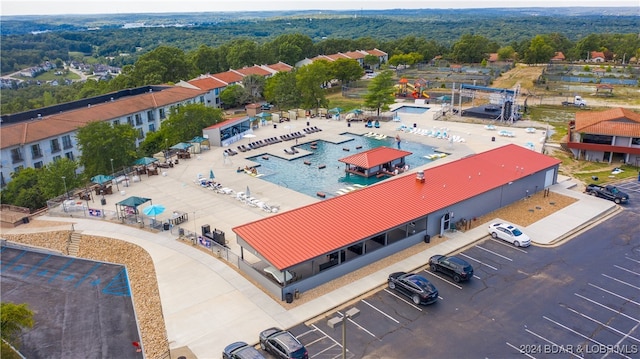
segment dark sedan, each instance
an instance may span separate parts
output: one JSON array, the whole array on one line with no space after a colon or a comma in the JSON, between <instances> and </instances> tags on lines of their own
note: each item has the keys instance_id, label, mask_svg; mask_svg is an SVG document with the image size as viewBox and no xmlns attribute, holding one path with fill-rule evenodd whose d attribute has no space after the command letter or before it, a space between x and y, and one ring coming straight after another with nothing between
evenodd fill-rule
<instances>
[{"instance_id":1,"label":"dark sedan","mask_svg":"<svg viewBox=\"0 0 640 359\"><path fill-rule=\"evenodd\" d=\"M308 353L306 349L298 340L295 336L289 332L278 328L273 327L262 331L259 336L260 344L261 349L266 351L278 358L283 359L308 359Z\"/></svg>"},{"instance_id":2,"label":"dark sedan","mask_svg":"<svg viewBox=\"0 0 640 359\"><path fill-rule=\"evenodd\" d=\"M435 255L430 258L429 263L431 271L436 272L441 272L450 276L456 282L469 280L473 275L473 269L471 265L464 260L453 256Z\"/></svg>"},{"instance_id":3,"label":"dark sedan","mask_svg":"<svg viewBox=\"0 0 640 359\"><path fill-rule=\"evenodd\" d=\"M223 359L264 359L264 356L252 346L251 346L244 342L235 342L225 347L222 356Z\"/></svg>"},{"instance_id":4,"label":"dark sedan","mask_svg":"<svg viewBox=\"0 0 640 359\"><path fill-rule=\"evenodd\" d=\"M407 296L416 304L431 304L437 301L438 297L438 291L435 286L422 276L416 274L401 272L396 272L389 275L388 283L389 288Z\"/></svg>"}]
</instances>

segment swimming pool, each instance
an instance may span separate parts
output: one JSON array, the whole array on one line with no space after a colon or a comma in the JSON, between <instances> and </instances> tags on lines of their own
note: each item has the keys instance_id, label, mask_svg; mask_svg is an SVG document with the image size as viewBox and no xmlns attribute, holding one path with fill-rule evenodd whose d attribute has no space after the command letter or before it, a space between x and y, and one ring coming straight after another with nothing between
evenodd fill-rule
<instances>
[{"instance_id":1,"label":"swimming pool","mask_svg":"<svg viewBox=\"0 0 640 359\"><path fill-rule=\"evenodd\" d=\"M398 113L417 114L422 114L428 111L430 109L427 107L423 107L411 106L403 105L393 110L392 112Z\"/></svg>"},{"instance_id":2,"label":"swimming pool","mask_svg":"<svg viewBox=\"0 0 640 359\"><path fill-rule=\"evenodd\" d=\"M326 199L337 195L337 191L355 184L364 186L376 183L386 178L371 177L367 178L351 174L345 172L345 164L337 161L339 159L377 147L384 146L397 148L394 138L379 139L357 135L349 133L345 133L346 140L339 143L333 143L321 140L315 141L317 149L311 149L311 142L301 144L295 147L311 151L310 155L291 160L274 156L265 156L261 154L248 158L260 164L259 171L262 175L260 179L315 197L319 191L326 194ZM435 153L433 147L414 142L402 141L401 149L413 153L404 159L411 169L417 167L432 162L423 156ZM323 165L327 167L320 168Z\"/></svg>"}]
</instances>

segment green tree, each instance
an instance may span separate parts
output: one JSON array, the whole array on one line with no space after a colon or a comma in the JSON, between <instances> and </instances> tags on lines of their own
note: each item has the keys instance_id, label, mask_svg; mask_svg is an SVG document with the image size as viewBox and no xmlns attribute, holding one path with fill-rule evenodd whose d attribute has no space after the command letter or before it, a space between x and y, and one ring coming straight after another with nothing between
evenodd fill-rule
<instances>
[{"instance_id":1,"label":"green tree","mask_svg":"<svg viewBox=\"0 0 640 359\"><path fill-rule=\"evenodd\" d=\"M531 40L531 44L525 52L524 58L524 62L531 64L547 63L554 56L555 52L554 48L546 42L543 36L538 35L533 39Z\"/></svg>"},{"instance_id":2,"label":"green tree","mask_svg":"<svg viewBox=\"0 0 640 359\"><path fill-rule=\"evenodd\" d=\"M224 107L229 108L237 107L246 103L249 101L249 94L247 90L242 86L237 84L232 85L228 86L220 93L220 98Z\"/></svg>"},{"instance_id":3,"label":"green tree","mask_svg":"<svg viewBox=\"0 0 640 359\"><path fill-rule=\"evenodd\" d=\"M364 98L365 99L364 106L368 108L377 110L377 115L380 116L380 111L387 111L390 105L395 102L394 93L394 86L395 82L393 78L393 72L389 70L385 70L372 79L368 86L368 91Z\"/></svg>"},{"instance_id":4,"label":"green tree","mask_svg":"<svg viewBox=\"0 0 640 359\"><path fill-rule=\"evenodd\" d=\"M43 169L25 168L17 172L12 173L11 177L12 179L2 191L2 203L28 208L33 211L45 207L47 198L43 195L39 185L39 176ZM59 179L61 186L63 181ZM65 191L62 189L61 193Z\"/></svg>"},{"instance_id":5,"label":"green tree","mask_svg":"<svg viewBox=\"0 0 640 359\"><path fill-rule=\"evenodd\" d=\"M223 113L221 109L208 107L203 104L191 104L182 106L175 107L167 119L162 124L157 136L164 139L170 145L182 142L188 141L197 136L202 136L202 130L207 127L223 121ZM165 145L161 141L157 141L159 148L155 149L154 153L163 150Z\"/></svg>"},{"instance_id":6,"label":"green tree","mask_svg":"<svg viewBox=\"0 0 640 359\"><path fill-rule=\"evenodd\" d=\"M483 36L468 34L464 34L453 46L451 55L454 60L461 63L479 63L488 53L493 52L491 44L489 40Z\"/></svg>"},{"instance_id":7,"label":"green tree","mask_svg":"<svg viewBox=\"0 0 640 359\"><path fill-rule=\"evenodd\" d=\"M266 80L263 76L255 74L251 74L244 77L242 81L243 86L248 95L248 102L257 102L263 98L263 93Z\"/></svg>"},{"instance_id":8,"label":"green tree","mask_svg":"<svg viewBox=\"0 0 640 359\"><path fill-rule=\"evenodd\" d=\"M267 79L264 92L265 99L275 105L279 110L286 109L295 108L299 106L300 96L297 90L296 75L295 70L290 72L280 72Z\"/></svg>"},{"instance_id":9,"label":"green tree","mask_svg":"<svg viewBox=\"0 0 640 359\"><path fill-rule=\"evenodd\" d=\"M188 56L193 66L194 71L193 76L194 77L201 74L212 73L217 73L223 71L227 68L225 58L217 49L202 44L197 50L190 54Z\"/></svg>"},{"instance_id":10,"label":"green tree","mask_svg":"<svg viewBox=\"0 0 640 359\"><path fill-rule=\"evenodd\" d=\"M259 58L259 54L260 54L258 46L256 42L249 39L238 39L231 42L226 55L226 60L230 68L241 68L247 66L251 66L256 63L260 63Z\"/></svg>"},{"instance_id":11,"label":"green tree","mask_svg":"<svg viewBox=\"0 0 640 359\"><path fill-rule=\"evenodd\" d=\"M312 56L314 49L313 41L309 36L297 33L293 34L284 34L277 37L271 42L264 45L265 52L269 54L268 58L269 62L276 62L280 61L292 65L306 57Z\"/></svg>"},{"instance_id":12,"label":"green tree","mask_svg":"<svg viewBox=\"0 0 640 359\"><path fill-rule=\"evenodd\" d=\"M20 335L23 330L32 328L34 324L34 318L33 320L34 313L31 311L26 303L18 304L7 302L2 302L0 305L0 331L1 337L15 347L19 347L19 341Z\"/></svg>"},{"instance_id":13,"label":"green tree","mask_svg":"<svg viewBox=\"0 0 640 359\"><path fill-rule=\"evenodd\" d=\"M296 81L301 100L301 104L305 109L313 108L317 109L328 104L324 88L326 84L331 78L330 62L323 60L317 60L310 64L299 68L296 72Z\"/></svg>"},{"instance_id":14,"label":"green tree","mask_svg":"<svg viewBox=\"0 0 640 359\"><path fill-rule=\"evenodd\" d=\"M497 52L499 60L504 61L509 60L513 60L515 56L515 51L513 47L511 46L504 46L506 47L501 47Z\"/></svg>"},{"instance_id":15,"label":"green tree","mask_svg":"<svg viewBox=\"0 0 640 359\"><path fill-rule=\"evenodd\" d=\"M338 59L331 63L330 64L330 69L333 77L339 80L343 84L360 79L364 75L364 71L360 65L356 60L350 59Z\"/></svg>"},{"instance_id":16,"label":"green tree","mask_svg":"<svg viewBox=\"0 0 640 359\"><path fill-rule=\"evenodd\" d=\"M77 175L78 163L67 158L63 158L46 165L38 175L38 187L44 198L53 198L64 194L65 188L65 184L69 192L76 188L80 188L84 185L85 181L82 177ZM64 182L62 179L64 176Z\"/></svg>"},{"instance_id":17,"label":"green tree","mask_svg":"<svg viewBox=\"0 0 640 359\"><path fill-rule=\"evenodd\" d=\"M364 58L363 60L365 65L366 66L371 69L375 69L380 65L380 61L378 57L373 55L367 54Z\"/></svg>"},{"instance_id":18,"label":"green tree","mask_svg":"<svg viewBox=\"0 0 640 359\"><path fill-rule=\"evenodd\" d=\"M84 168L84 172L88 178L100 174L108 174L112 173L112 167L116 171L123 166L130 166L136 158L136 139L138 138L139 132L129 124L112 125L108 122L104 121L96 121L78 129L76 136L79 149L82 153L79 160L80 165Z\"/></svg>"},{"instance_id":19,"label":"green tree","mask_svg":"<svg viewBox=\"0 0 640 359\"><path fill-rule=\"evenodd\" d=\"M138 86L173 82L177 82L181 80L186 80L193 71L191 62L189 62L184 52L178 48L166 46L161 46L141 56L135 64L134 68L136 81L138 80Z\"/></svg>"}]
</instances>

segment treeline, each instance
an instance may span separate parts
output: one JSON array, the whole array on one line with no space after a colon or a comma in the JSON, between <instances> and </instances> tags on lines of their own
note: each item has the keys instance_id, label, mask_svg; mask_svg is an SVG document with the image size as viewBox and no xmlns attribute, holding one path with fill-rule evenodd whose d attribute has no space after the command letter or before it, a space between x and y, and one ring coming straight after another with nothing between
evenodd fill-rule
<instances>
[{"instance_id":1,"label":"treeline","mask_svg":"<svg viewBox=\"0 0 640 359\"><path fill-rule=\"evenodd\" d=\"M548 62L557 51L562 51L568 61L585 59L590 51L602 51L609 61L621 61L624 55L627 60L634 56L640 57L640 40L636 34L590 34L575 42L560 33L537 35L532 38L509 44L501 44L484 36L468 34L463 35L450 46L437 41L415 36L406 36L396 40L381 40L370 37L351 39L326 39L315 43L308 35L296 33L280 35L271 41L261 43L251 38L238 38L217 47L201 44L193 50L185 51L180 47L172 45L155 46L151 51L141 54L133 64L123 65L121 74L109 81L78 83L71 86L52 87L46 85L11 91L2 90L2 113L14 113L98 95L127 88L188 80L201 74L222 72L256 64L272 64L280 61L292 65L305 58L310 58L320 54L331 54L359 49L381 49L389 54L390 59L407 54L417 55L423 63L439 56L453 63L479 63L486 59L490 53L498 53L499 57L532 64ZM45 57L39 60L59 60ZM42 36L52 36L55 34L42 34ZM3 57L8 52L3 50Z\"/></svg>"}]
</instances>

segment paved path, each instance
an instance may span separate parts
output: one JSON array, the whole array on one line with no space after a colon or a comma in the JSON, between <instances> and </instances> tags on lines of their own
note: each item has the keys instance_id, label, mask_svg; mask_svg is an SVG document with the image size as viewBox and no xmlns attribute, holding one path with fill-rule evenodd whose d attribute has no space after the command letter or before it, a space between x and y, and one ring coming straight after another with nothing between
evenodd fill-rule
<instances>
[{"instance_id":1,"label":"paved path","mask_svg":"<svg viewBox=\"0 0 640 359\"><path fill-rule=\"evenodd\" d=\"M272 326L289 327L316 316L338 305L385 283L389 272L412 270L423 265L431 255L453 252L485 236L486 231L483 225L469 231L451 233L451 239L366 277L356 282L288 310L253 285L221 260L179 241L169 232L154 233L106 221L56 217L55 220L75 223L75 229L89 235L107 236L127 241L143 247L150 253L155 265L169 341L172 349L186 346L199 358L217 358L226 344L240 340L256 344L260 330ZM152 198L153 202L166 205L169 212L177 210L189 213L190 217L183 227L198 232L204 223L225 231L231 250L240 253L231 229L237 225L268 216L266 212L245 205L229 196L213 193L193 183L199 173L207 177L210 169L214 170L217 181L238 191L250 186L252 195L280 206L281 210L288 210L321 200L286 189L247 175L236 173L236 168L252 164L241 156L225 157L222 149L212 149L167 170L165 176L142 177L142 181L123 188L124 195L116 194L107 197L107 208L112 209L115 202L132 195ZM424 136L401 133L403 141L417 141L436 146L452 155L431 164L436 165L511 142L523 145L542 136L539 131L535 134L527 134L523 128L504 127L515 132L517 137L492 139L496 131L486 131L482 125L437 121L431 120L431 114L435 109L423 115L400 115L406 125L429 129L433 127L447 127L450 134L465 138L465 143L453 143ZM527 233L540 245L550 244L617 208L614 204L572 191L570 181L563 181L551 187L552 191L578 198L578 202L526 228ZM356 122L349 128L344 121L312 119L310 124L324 130L315 134L316 138L335 136L342 132L366 133L371 130ZM282 135L289 130L265 126L256 130L257 139ZM384 123L376 132L395 136L399 122ZM304 119L292 122L301 130L306 126ZM272 145L265 148L281 154L282 148ZM19 227L5 232L17 233L24 230ZM237 144L245 144L256 139L247 139ZM245 258L251 259L245 250Z\"/></svg>"}]
</instances>

